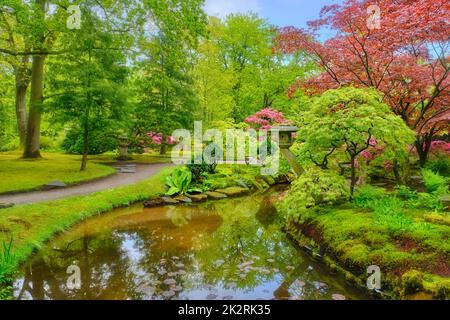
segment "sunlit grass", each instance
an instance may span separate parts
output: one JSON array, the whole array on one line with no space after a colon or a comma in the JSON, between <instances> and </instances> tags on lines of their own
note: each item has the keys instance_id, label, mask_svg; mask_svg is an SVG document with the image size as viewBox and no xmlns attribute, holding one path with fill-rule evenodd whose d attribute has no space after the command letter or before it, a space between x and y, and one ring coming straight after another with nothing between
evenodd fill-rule
<instances>
[{"instance_id":1,"label":"sunlit grass","mask_svg":"<svg viewBox=\"0 0 450 320\"><path fill-rule=\"evenodd\" d=\"M9 152L7 153L0 153L0 193L27 191L37 189L48 183L56 180L68 184L75 184L92 180L108 176L117 172L112 168L103 164L116 162L117 153L107 153L102 155L90 156L88 165L85 171L80 172L81 156L56 153L42 153L42 159L30 160L20 159L20 152ZM129 162L134 163L158 163L170 161L170 154L162 156L156 153L151 154L133 155Z\"/></svg>"},{"instance_id":2,"label":"sunlit grass","mask_svg":"<svg viewBox=\"0 0 450 320\"><path fill-rule=\"evenodd\" d=\"M90 162L86 170L82 172L80 170L81 156L52 153L44 153L42 159L30 160L21 159L19 153L0 153L0 193L26 191L36 189L50 182L57 180L69 184L74 184L103 177L114 174L115 170L111 167Z\"/></svg>"}]
</instances>

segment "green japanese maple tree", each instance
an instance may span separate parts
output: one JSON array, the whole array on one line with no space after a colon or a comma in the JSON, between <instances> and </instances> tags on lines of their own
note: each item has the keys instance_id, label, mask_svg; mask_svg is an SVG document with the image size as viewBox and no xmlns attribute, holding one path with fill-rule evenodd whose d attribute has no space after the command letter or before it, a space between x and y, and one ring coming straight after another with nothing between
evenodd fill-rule
<instances>
[{"instance_id":1,"label":"green japanese maple tree","mask_svg":"<svg viewBox=\"0 0 450 320\"><path fill-rule=\"evenodd\" d=\"M351 87L343 87L339 89L330 90L313 99L309 109L301 113L297 120L299 128L298 140L301 144L300 150L303 154L307 154L310 160L323 169L327 169L329 160L332 155L339 152L345 154L349 160L351 168L351 178L350 191L353 196L356 181L357 157L366 150L374 146L383 147L384 152L389 153L394 157L396 153L405 152L406 146L414 141L414 132L403 122L401 118L393 113L389 107L381 101L381 96L377 91L370 89L359 89Z\"/></svg>"}]
</instances>

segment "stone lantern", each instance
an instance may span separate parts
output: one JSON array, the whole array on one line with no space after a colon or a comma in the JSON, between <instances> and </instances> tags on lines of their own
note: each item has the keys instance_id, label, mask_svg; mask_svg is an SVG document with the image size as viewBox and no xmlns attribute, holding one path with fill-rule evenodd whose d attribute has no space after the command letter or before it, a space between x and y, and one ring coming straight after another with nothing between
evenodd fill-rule
<instances>
[{"instance_id":1,"label":"stone lantern","mask_svg":"<svg viewBox=\"0 0 450 320\"><path fill-rule=\"evenodd\" d=\"M124 161L129 160L128 150L129 144L128 136L124 134L119 137L119 155L118 159Z\"/></svg>"},{"instance_id":2,"label":"stone lantern","mask_svg":"<svg viewBox=\"0 0 450 320\"><path fill-rule=\"evenodd\" d=\"M281 152L290 165L294 171L298 176L304 173L304 170L297 161L295 156L289 149L294 143L293 134L297 132L298 128L294 126L276 126L278 127L273 127L269 130L273 133L274 132L278 133L279 137L278 144Z\"/></svg>"},{"instance_id":3,"label":"stone lantern","mask_svg":"<svg viewBox=\"0 0 450 320\"><path fill-rule=\"evenodd\" d=\"M278 132L279 136L279 147L282 149L289 149L293 144L294 143L293 134L297 132L298 128L294 126L278 126L276 127L272 127L270 131L273 132Z\"/></svg>"}]
</instances>

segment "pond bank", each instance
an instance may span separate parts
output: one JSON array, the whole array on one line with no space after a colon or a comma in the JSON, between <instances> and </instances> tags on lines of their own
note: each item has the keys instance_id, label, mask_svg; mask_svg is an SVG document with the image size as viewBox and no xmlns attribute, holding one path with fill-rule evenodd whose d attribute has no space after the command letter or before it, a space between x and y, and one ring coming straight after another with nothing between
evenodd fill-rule
<instances>
[{"instance_id":1,"label":"pond bank","mask_svg":"<svg viewBox=\"0 0 450 320\"><path fill-rule=\"evenodd\" d=\"M146 208L139 204L94 217L79 224L54 238L36 254L23 264L13 286L15 299L198 299L203 300L266 299L336 299L366 299L364 293L346 284L345 279L330 272L328 268L297 249L281 230L279 217L273 204L278 200L282 191L278 187L240 197L191 204ZM66 287L67 267L74 264L80 267L82 277L79 289L70 290Z\"/></svg>"},{"instance_id":2,"label":"pond bank","mask_svg":"<svg viewBox=\"0 0 450 320\"><path fill-rule=\"evenodd\" d=\"M367 268L372 265L380 266L381 275L381 297L389 299L448 299L450 295L450 280L448 240L449 227L444 225L431 225L427 226L428 233L422 230L418 231L414 230L407 234L393 233L374 221L373 212L349 204L336 207L324 207L313 210L308 214L304 214L295 219L290 217L284 230L300 245L314 256L318 256L333 270L343 275L351 283L359 287L368 289L366 282L369 276ZM423 217L416 211L407 213L414 216L415 222L422 224Z\"/></svg>"}]
</instances>

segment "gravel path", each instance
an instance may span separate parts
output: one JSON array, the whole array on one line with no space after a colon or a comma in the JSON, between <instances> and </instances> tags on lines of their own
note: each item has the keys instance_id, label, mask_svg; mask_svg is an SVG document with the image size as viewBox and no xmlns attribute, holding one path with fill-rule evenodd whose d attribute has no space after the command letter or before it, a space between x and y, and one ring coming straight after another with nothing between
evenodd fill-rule
<instances>
[{"instance_id":1,"label":"gravel path","mask_svg":"<svg viewBox=\"0 0 450 320\"><path fill-rule=\"evenodd\" d=\"M155 174L163 168L172 165L169 163L163 163L161 164L147 164L125 165L117 164L112 166L117 167L125 168L125 171L131 171L128 173L122 173L119 169L117 174L91 182L84 183L63 188L44 191L37 191L22 193L7 195L0 195L0 203L26 204L59 199L73 196L90 194L100 191L114 188L135 183L148 178Z\"/></svg>"}]
</instances>

